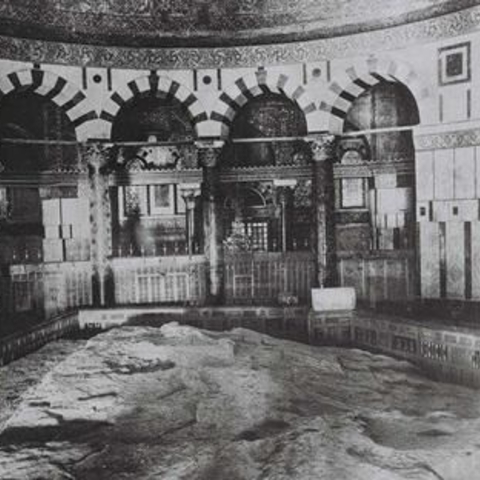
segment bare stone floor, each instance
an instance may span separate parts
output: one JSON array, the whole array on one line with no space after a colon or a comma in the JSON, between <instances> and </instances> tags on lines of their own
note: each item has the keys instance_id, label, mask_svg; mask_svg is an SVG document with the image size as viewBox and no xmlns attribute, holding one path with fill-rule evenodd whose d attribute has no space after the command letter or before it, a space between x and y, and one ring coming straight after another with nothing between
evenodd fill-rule
<instances>
[{"instance_id":1,"label":"bare stone floor","mask_svg":"<svg viewBox=\"0 0 480 480\"><path fill-rule=\"evenodd\" d=\"M431 381L409 363L356 350L307 346L240 329L219 334L171 324L159 328L127 327L103 333L86 342L58 342L0 369L0 479L5 480L105 479L232 480L272 479L327 480L475 480L480 470L480 392L468 388Z\"/></svg>"}]
</instances>

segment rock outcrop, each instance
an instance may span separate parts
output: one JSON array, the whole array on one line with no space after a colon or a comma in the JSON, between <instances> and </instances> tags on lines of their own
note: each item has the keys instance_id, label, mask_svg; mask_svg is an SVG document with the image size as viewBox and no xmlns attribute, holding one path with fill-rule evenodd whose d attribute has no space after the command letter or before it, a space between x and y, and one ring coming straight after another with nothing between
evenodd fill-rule
<instances>
[{"instance_id":1,"label":"rock outcrop","mask_svg":"<svg viewBox=\"0 0 480 480\"><path fill-rule=\"evenodd\" d=\"M480 393L466 388L433 382L425 378L411 364L356 350L313 347L275 339L243 329L222 333L211 333L170 323L160 329L137 327L116 329L93 338L46 374L41 382L26 393L6 422L0 436L0 478L7 480L103 479L234 480L272 479L327 480L461 480L478 478L480 467Z\"/></svg>"}]
</instances>

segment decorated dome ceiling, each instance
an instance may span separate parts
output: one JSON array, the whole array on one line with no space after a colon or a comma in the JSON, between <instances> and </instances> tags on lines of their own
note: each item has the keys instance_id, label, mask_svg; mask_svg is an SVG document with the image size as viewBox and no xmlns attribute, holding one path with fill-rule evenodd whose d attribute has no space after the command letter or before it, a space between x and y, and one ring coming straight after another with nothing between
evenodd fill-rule
<instances>
[{"instance_id":1,"label":"decorated dome ceiling","mask_svg":"<svg viewBox=\"0 0 480 480\"><path fill-rule=\"evenodd\" d=\"M101 45L157 47L212 46L243 45L295 41L344 35L414 22L456 11L480 4L480 0L0 0L0 34L17 37Z\"/></svg>"}]
</instances>

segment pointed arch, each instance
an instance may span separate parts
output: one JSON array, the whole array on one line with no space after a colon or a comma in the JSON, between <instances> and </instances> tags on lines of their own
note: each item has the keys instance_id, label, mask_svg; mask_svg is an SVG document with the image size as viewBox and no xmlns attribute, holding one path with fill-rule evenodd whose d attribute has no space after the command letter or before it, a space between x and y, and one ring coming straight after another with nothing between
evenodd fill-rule
<instances>
[{"instance_id":1,"label":"pointed arch","mask_svg":"<svg viewBox=\"0 0 480 480\"><path fill-rule=\"evenodd\" d=\"M344 124L349 110L356 99L365 92L382 81L395 82L401 83L408 88L414 97L420 112L423 101L429 96L429 90L422 82L420 78L410 65L390 59L379 59L375 57L371 57L365 60L357 62L345 71L337 80L330 84L326 99L320 103L319 110L329 115L329 131L333 134L341 134L344 129Z\"/></svg>"}]
</instances>

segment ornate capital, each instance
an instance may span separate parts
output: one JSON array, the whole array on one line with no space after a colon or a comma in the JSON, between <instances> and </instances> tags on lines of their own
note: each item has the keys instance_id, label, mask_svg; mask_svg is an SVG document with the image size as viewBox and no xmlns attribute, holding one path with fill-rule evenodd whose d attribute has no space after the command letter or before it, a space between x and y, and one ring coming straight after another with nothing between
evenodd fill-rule
<instances>
[{"instance_id":1,"label":"ornate capital","mask_svg":"<svg viewBox=\"0 0 480 480\"><path fill-rule=\"evenodd\" d=\"M209 141L211 142L203 141L199 141L195 143L198 150L199 158L199 163L201 167L214 167L218 164L220 156L221 151L224 145L224 141Z\"/></svg>"},{"instance_id":2,"label":"ornate capital","mask_svg":"<svg viewBox=\"0 0 480 480\"><path fill-rule=\"evenodd\" d=\"M289 191L293 191L298 183L296 179L274 179L273 184L275 188L278 193L278 197L280 201L283 205L287 200L287 196Z\"/></svg>"},{"instance_id":3,"label":"ornate capital","mask_svg":"<svg viewBox=\"0 0 480 480\"><path fill-rule=\"evenodd\" d=\"M312 152L312 160L315 162L322 162L334 157L335 151L336 137L332 135L323 135L319 137L311 139L310 141Z\"/></svg>"},{"instance_id":4,"label":"ornate capital","mask_svg":"<svg viewBox=\"0 0 480 480\"><path fill-rule=\"evenodd\" d=\"M195 206L195 198L199 196L201 192L201 183L185 183L179 185L180 194L186 204L187 210L192 210Z\"/></svg>"},{"instance_id":5,"label":"ornate capital","mask_svg":"<svg viewBox=\"0 0 480 480\"><path fill-rule=\"evenodd\" d=\"M342 137L337 144L336 153L339 160L343 163L349 164L354 163L358 163L362 161L367 160L369 156L369 145L364 137Z\"/></svg>"},{"instance_id":6,"label":"ornate capital","mask_svg":"<svg viewBox=\"0 0 480 480\"><path fill-rule=\"evenodd\" d=\"M114 145L102 142L89 142L84 145L83 154L88 166L95 174L102 173L107 169L111 162L112 154L114 150Z\"/></svg>"}]
</instances>

